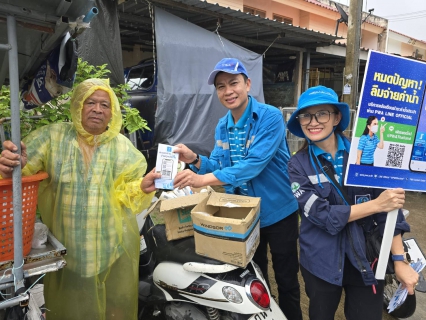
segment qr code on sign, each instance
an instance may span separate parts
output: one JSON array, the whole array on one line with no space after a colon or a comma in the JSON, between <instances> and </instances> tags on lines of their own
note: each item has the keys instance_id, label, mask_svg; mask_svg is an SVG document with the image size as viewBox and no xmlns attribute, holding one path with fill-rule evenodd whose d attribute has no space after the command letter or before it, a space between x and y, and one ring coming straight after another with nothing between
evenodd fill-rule
<instances>
[{"instance_id":1,"label":"qr code on sign","mask_svg":"<svg viewBox=\"0 0 426 320\"><path fill-rule=\"evenodd\" d=\"M405 146L404 145L394 144L390 144L389 147L386 162L386 166L390 167L394 167L401 168L402 166L403 158L405 150Z\"/></svg>"}]
</instances>

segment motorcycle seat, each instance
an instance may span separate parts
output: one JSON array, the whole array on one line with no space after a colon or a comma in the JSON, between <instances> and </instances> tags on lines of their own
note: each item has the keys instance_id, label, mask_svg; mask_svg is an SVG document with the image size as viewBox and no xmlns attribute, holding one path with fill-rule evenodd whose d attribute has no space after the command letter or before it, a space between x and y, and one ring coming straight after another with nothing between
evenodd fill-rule
<instances>
[{"instance_id":1,"label":"motorcycle seat","mask_svg":"<svg viewBox=\"0 0 426 320\"><path fill-rule=\"evenodd\" d=\"M181 239L169 241L166 239L165 225L156 225L151 228L149 232L152 236L157 247L154 250L154 255L158 263L164 261L168 261L175 262L183 264L189 262L206 263L204 264L221 265L225 263L196 254L195 249L195 245L194 236Z\"/></svg>"}]
</instances>

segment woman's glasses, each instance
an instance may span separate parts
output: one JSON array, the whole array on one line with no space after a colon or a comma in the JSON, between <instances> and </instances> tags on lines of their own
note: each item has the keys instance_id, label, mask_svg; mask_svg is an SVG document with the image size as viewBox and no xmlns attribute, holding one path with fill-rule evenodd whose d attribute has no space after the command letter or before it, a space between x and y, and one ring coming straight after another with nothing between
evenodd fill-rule
<instances>
[{"instance_id":1,"label":"woman's glasses","mask_svg":"<svg viewBox=\"0 0 426 320\"><path fill-rule=\"evenodd\" d=\"M304 113L300 114L296 117L301 125L306 125L310 124L314 116L317 122L321 124L327 123L330 119L330 114L335 114L338 112L331 112L327 110L322 110L313 114L309 113Z\"/></svg>"}]
</instances>

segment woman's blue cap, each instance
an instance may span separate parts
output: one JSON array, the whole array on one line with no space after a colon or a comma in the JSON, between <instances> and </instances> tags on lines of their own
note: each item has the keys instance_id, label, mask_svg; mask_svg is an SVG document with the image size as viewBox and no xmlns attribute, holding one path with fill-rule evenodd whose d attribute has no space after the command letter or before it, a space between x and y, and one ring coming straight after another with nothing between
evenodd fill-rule
<instances>
[{"instance_id":1,"label":"woman's blue cap","mask_svg":"<svg viewBox=\"0 0 426 320\"><path fill-rule=\"evenodd\" d=\"M339 123L335 129L339 131L344 131L348 127L350 120L350 112L348 103L339 102L338 97L334 90L323 86L316 86L308 89L300 96L297 107L295 112L293 112L287 124L287 127L290 132L296 136L304 138L305 136L298 120L296 117L302 110L313 106L322 105L332 105L336 107L341 113L342 117Z\"/></svg>"},{"instance_id":2,"label":"woman's blue cap","mask_svg":"<svg viewBox=\"0 0 426 320\"><path fill-rule=\"evenodd\" d=\"M214 84L215 78L217 74L217 73L222 72L233 74L244 74L248 79L248 74L246 69L241 61L235 58L223 58L223 59L219 61L216 65L214 69L210 74L208 78L208 84L210 85Z\"/></svg>"}]
</instances>

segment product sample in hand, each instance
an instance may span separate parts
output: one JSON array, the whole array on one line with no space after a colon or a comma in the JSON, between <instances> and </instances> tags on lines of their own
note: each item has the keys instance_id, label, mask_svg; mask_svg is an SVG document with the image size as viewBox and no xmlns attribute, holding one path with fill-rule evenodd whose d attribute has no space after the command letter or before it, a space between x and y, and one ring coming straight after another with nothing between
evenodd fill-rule
<instances>
[{"instance_id":1,"label":"product sample in hand","mask_svg":"<svg viewBox=\"0 0 426 320\"><path fill-rule=\"evenodd\" d=\"M408 250L409 255L412 261L411 265L416 272L420 273L426 265L426 259L422 251L413 237L409 239L405 239L404 242ZM408 292L407 288L403 289L401 283L398 288L394 293L388 305L388 312L390 313L400 306L406 299Z\"/></svg>"},{"instance_id":2,"label":"product sample in hand","mask_svg":"<svg viewBox=\"0 0 426 320\"><path fill-rule=\"evenodd\" d=\"M173 152L174 147L169 145L159 144L158 147L157 157L156 164L156 168L157 172L161 173L161 178L155 181L155 187L161 189L173 190L173 181L178 171L179 162L178 159L178 154Z\"/></svg>"}]
</instances>

